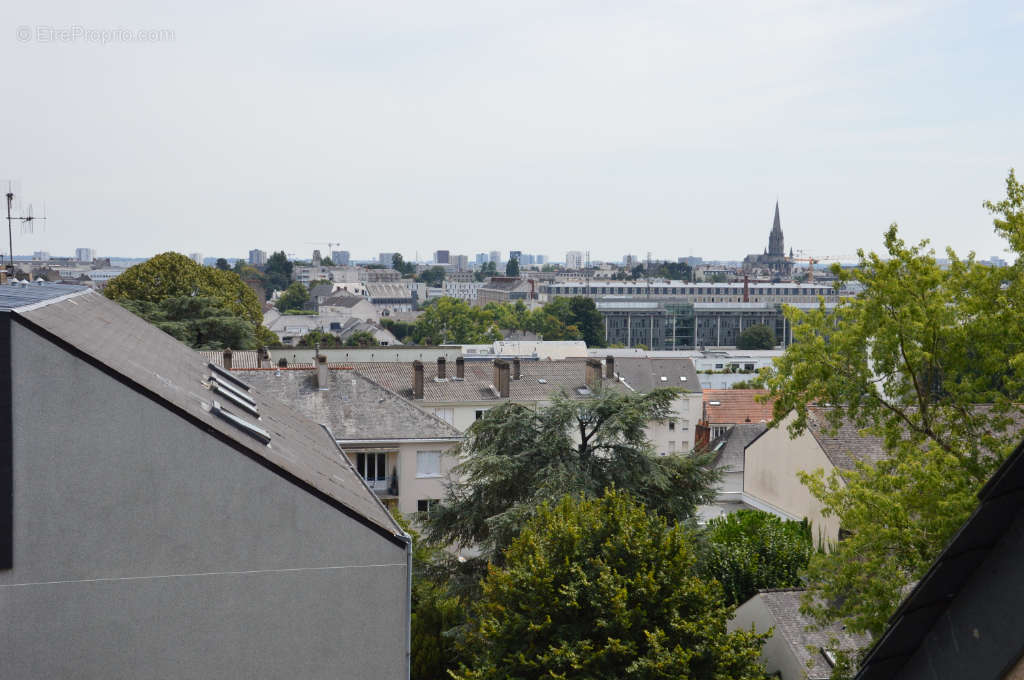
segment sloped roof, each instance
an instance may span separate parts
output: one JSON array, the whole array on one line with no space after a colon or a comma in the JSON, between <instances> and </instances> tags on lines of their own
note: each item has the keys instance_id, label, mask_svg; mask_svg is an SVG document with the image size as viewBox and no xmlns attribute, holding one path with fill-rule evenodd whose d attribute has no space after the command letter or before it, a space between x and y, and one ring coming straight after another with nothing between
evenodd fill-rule
<instances>
[{"instance_id":1,"label":"sloped roof","mask_svg":"<svg viewBox=\"0 0 1024 680\"><path fill-rule=\"evenodd\" d=\"M725 425L732 424L769 422L772 418L773 402L759 403L756 398L765 395L769 392L763 389L721 389L721 390L703 390L703 401L705 418L710 425Z\"/></svg>"},{"instance_id":2,"label":"sloped roof","mask_svg":"<svg viewBox=\"0 0 1024 680\"><path fill-rule=\"evenodd\" d=\"M259 368L259 352L256 350L232 350L232 369L252 369ZM223 350L196 350L205 363L213 363L220 367L224 366Z\"/></svg>"},{"instance_id":3,"label":"sloped roof","mask_svg":"<svg viewBox=\"0 0 1024 680\"><path fill-rule=\"evenodd\" d=\"M844 420L838 429L834 431L828 419L829 408L812 406L808 408L807 428L834 466L841 470L853 470L857 461L874 464L889 457L883 446L883 438L875 436L861 434L859 428L849 420Z\"/></svg>"},{"instance_id":4,"label":"sloped roof","mask_svg":"<svg viewBox=\"0 0 1024 680\"><path fill-rule=\"evenodd\" d=\"M368 296L372 299L381 298L396 299L411 299L412 293L408 286L402 283L388 282L367 282L365 285Z\"/></svg>"},{"instance_id":5,"label":"sloped roof","mask_svg":"<svg viewBox=\"0 0 1024 680\"><path fill-rule=\"evenodd\" d=\"M623 377L628 385L639 392L647 392L659 387L674 387L690 392L701 392L701 385L692 361L688 358L623 357L614 359L614 371Z\"/></svg>"},{"instance_id":6,"label":"sloped roof","mask_svg":"<svg viewBox=\"0 0 1024 680\"><path fill-rule=\"evenodd\" d=\"M709 444L709 449L716 453L713 463L714 467L736 472L742 472L744 468L745 448L767 430L766 423L742 423L732 426L724 435Z\"/></svg>"},{"instance_id":7,"label":"sloped roof","mask_svg":"<svg viewBox=\"0 0 1024 680\"><path fill-rule=\"evenodd\" d=\"M328 371L328 390L319 390L315 370L233 370L232 374L293 408L311 420L327 425L337 440L461 439L461 432L447 423L419 408L400 396L380 386L353 370L337 368Z\"/></svg>"},{"instance_id":8,"label":"sloped roof","mask_svg":"<svg viewBox=\"0 0 1024 680\"><path fill-rule=\"evenodd\" d=\"M0 310L9 310L23 308L30 305L44 303L53 299L80 293L90 290L88 286L83 286L54 283L24 283L13 281L0 286Z\"/></svg>"},{"instance_id":9,"label":"sloped roof","mask_svg":"<svg viewBox=\"0 0 1024 680\"><path fill-rule=\"evenodd\" d=\"M571 398L585 398L590 394L580 394L577 390L586 385L586 359L567 359L558 361L521 361L521 380L510 379L510 401L545 401L562 392ZM447 362L445 380L437 381L437 362L424 362L424 402L475 402L502 401L491 388L494 382L493 361L465 361L465 380L452 379L456 372L455 362ZM377 362L373 363L351 363L352 367L375 382L408 399L412 399L413 362ZM602 386L611 389L623 389L615 379L602 379Z\"/></svg>"},{"instance_id":10,"label":"sloped roof","mask_svg":"<svg viewBox=\"0 0 1024 680\"><path fill-rule=\"evenodd\" d=\"M51 299L48 303L13 310L27 326L182 417L182 427L198 427L250 457L263 461L290 481L318 495L342 511L400 544L405 535L366 486L322 427L254 387L246 392L258 408L258 419L223 395L212 392L212 371L196 352L98 293L87 291L71 297ZM269 446L211 410L215 400L229 414L245 424L263 429L270 437Z\"/></svg>"},{"instance_id":11,"label":"sloped roof","mask_svg":"<svg viewBox=\"0 0 1024 680\"><path fill-rule=\"evenodd\" d=\"M322 307L338 307L351 308L356 306L361 302L365 302L369 303L368 299L362 296L344 293L327 298L319 304Z\"/></svg>"},{"instance_id":12,"label":"sloped roof","mask_svg":"<svg viewBox=\"0 0 1024 680\"><path fill-rule=\"evenodd\" d=\"M780 636L786 641L801 665L806 671L808 680L827 680L831 674L831 667L820 650L829 646L832 638L836 638L840 650L851 651L861 648L870 641L869 636L851 634L840 623L818 630L809 630L816 625L814 619L800 612L800 603L804 589L780 589L763 591L754 596L761 599L772 618L776 636Z\"/></svg>"}]
</instances>

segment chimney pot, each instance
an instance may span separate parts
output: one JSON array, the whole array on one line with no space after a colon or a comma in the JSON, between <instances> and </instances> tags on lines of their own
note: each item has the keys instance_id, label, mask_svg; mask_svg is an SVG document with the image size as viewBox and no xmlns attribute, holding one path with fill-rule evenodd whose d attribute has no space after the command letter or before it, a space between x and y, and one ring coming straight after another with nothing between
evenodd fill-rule
<instances>
[{"instance_id":1,"label":"chimney pot","mask_svg":"<svg viewBox=\"0 0 1024 680\"><path fill-rule=\"evenodd\" d=\"M521 379L521 363L519 358L515 357L512 362L513 370L513 379L517 380Z\"/></svg>"},{"instance_id":2,"label":"chimney pot","mask_svg":"<svg viewBox=\"0 0 1024 680\"><path fill-rule=\"evenodd\" d=\"M443 357L438 357L437 362L437 377L441 379L446 379L446 359Z\"/></svg>"},{"instance_id":3,"label":"chimney pot","mask_svg":"<svg viewBox=\"0 0 1024 680\"><path fill-rule=\"evenodd\" d=\"M329 374L329 370L326 355L319 355L317 359L317 378L318 388L321 390L328 390Z\"/></svg>"},{"instance_id":4,"label":"chimney pot","mask_svg":"<svg viewBox=\"0 0 1024 680\"><path fill-rule=\"evenodd\" d=\"M606 372L605 373L605 377L611 379L615 378L615 360L613 355L606 356L605 365Z\"/></svg>"},{"instance_id":5,"label":"chimney pot","mask_svg":"<svg viewBox=\"0 0 1024 680\"><path fill-rule=\"evenodd\" d=\"M510 394L510 369L509 362L501 359L494 360L494 386L498 392L500 398L509 398Z\"/></svg>"},{"instance_id":6,"label":"chimney pot","mask_svg":"<svg viewBox=\"0 0 1024 680\"><path fill-rule=\"evenodd\" d=\"M232 370L232 351L229 347L223 351L223 363L225 370Z\"/></svg>"},{"instance_id":7,"label":"chimney pot","mask_svg":"<svg viewBox=\"0 0 1024 680\"><path fill-rule=\"evenodd\" d=\"M465 361L463 357L460 356L456 358L456 377L464 380L465 366Z\"/></svg>"},{"instance_id":8,"label":"chimney pot","mask_svg":"<svg viewBox=\"0 0 1024 680\"><path fill-rule=\"evenodd\" d=\"M424 393L424 370L423 363L419 360L415 360L413 363L413 382L412 386L413 396L414 399L423 399Z\"/></svg>"},{"instance_id":9,"label":"chimney pot","mask_svg":"<svg viewBox=\"0 0 1024 680\"><path fill-rule=\"evenodd\" d=\"M595 391L600 388L602 367L599 359L588 359L586 363L586 386Z\"/></svg>"}]
</instances>

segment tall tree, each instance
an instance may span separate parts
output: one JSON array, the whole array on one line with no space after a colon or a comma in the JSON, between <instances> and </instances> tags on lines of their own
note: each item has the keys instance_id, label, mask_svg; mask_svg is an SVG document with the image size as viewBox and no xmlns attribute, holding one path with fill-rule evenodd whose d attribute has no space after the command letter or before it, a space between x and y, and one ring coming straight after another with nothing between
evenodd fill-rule
<instances>
[{"instance_id":1,"label":"tall tree","mask_svg":"<svg viewBox=\"0 0 1024 680\"><path fill-rule=\"evenodd\" d=\"M438 266L433 266L421 272L418 277L418 280L425 283L429 286L439 286L444 281L446 273L444 267Z\"/></svg>"},{"instance_id":2,"label":"tall tree","mask_svg":"<svg viewBox=\"0 0 1024 680\"><path fill-rule=\"evenodd\" d=\"M215 266L216 268L223 271L230 271L231 267L225 258L221 257L216 259Z\"/></svg>"},{"instance_id":3,"label":"tall tree","mask_svg":"<svg viewBox=\"0 0 1024 680\"><path fill-rule=\"evenodd\" d=\"M749 326L740 333L737 340L737 348L743 350L750 350L771 349L775 347L777 341L773 330L767 326L762 324L756 324Z\"/></svg>"},{"instance_id":4,"label":"tall tree","mask_svg":"<svg viewBox=\"0 0 1024 680\"><path fill-rule=\"evenodd\" d=\"M570 297L570 307L572 311L573 325L578 327L588 347L605 347L604 324L604 318L597 309L595 301L591 298L582 296Z\"/></svg>"},{"instance_id":5,"label":"tall tree","mask_svg":"<svg viewBox=\"0 0 1024 680\"><path fill-rule=\"evenodd\" d=\"M450 343L463 344L488 343L502 338L501 334L490 313L478 307L472 307L464 301L443 296L426 308L417 320L412 333L414 341L418 344L430 344L434 345Z\"/></svg>"},{"instance_id":6,"label":"tall tree","mask_svg":"<svg viewBox=\"0 0 1024 680\"><path fill-rule=\"evenodd\" d=\"M291 310L301 310L310 299L309 292L305 285L299 282L293 282L278 299L276 306L282 313Z\"/></svg>"},{"instance_id":7,"label":"tall tree","mask_svg":"<svg viewBox=\"0 0 1024 680\"><path fill-rule=\"evenodd\" d=\"M520 271L519 262L517 258L510 258L506 265L506 271L505 273L507 277L517 277L520 275Z\"/></svg>"},{"instance_id":8,"label":"tall tree","mask_svg":"<svg viewBox=\"0 0 1024 680\"><path fill-rule=\"evenodd\" d=\"M468 562L467 570L479 569L488 561L501 564L502 553L541 504L569 494L599 495L611 487L627 491L652 511L677 522L693 517L699 504L711 501L716 474L708 465L708 456L657 456L644 431L649 422L667 419L676 393L666 388L644 394L603 391L593 398L581 400L555 396L550 406L534 411L513 403L501 404L471 426L460 451L463 461L458 468L459 478L449 486L443 503L425 520L425 532L431 541L444 545L474 546L480 556Z\"/></svg>"},{"instance_id":9,"label":"tall tree","mask_svg":"<svg viewBox=\"0 0 1024 680\"><path fill-rule=\"evenodd\" d=\"M863 288L859 296L842 300L830 315L824 307L804 313L788 308L786 314L793 325L794 343L763 378L775 399L775 422L792 412L791 435L805 430L808 404L830 402L833 425L847 417L866 432L883 437L890 459L874 466L862 465L843 479L805 474L804 481L850 535L832 553L812 556L809 571L812 597L807 604L824 623L842 617L853 631L879 634L907 584L919 578L975 505L974 495L1009 451L1018 435L1011 424L1024 416L1019 406L1024 400L1024 269L1020 258L1008 269L986 266L947 250L949 267L939 267L926 242L907 247L893 225L885 235L886 257L859 251L860 266L851 272L834 268L840 282L855 281ZM1018 257L1024 244L1024 192L1011 171L1007 183L1007 200L987 206L999 215L995 225Z\"/></svg>"},{"instance_id":10,"label":"tall tree","mask_svg":"<svg viewBox=\"0 0 1024 680\"><path fill-rule=\"evenodd\" d=\"M266 279L266 286L268 293L277 290L285 291L291 283L291 278L293 270L293 263L289 261L284 251L278 251L273 253L268 257L264 267L264 271Z\"/></svg>"},{"instance_id":11,"label":"tall tree","mask_svg":"<svg viewBox=\"0 0 1024 680\"><path fill-rule=\"evenodd\" d=\"M509 678L617 679L626 677L756 680L766 676L758 658L765 636L743 631L728 633L725 627L731 612L717 583L703 581L695 575L693 551L685 530L650 512L621 492L610 489L596 499L568 495L555 506L544 504L508 549L505 565L491 568L483 583L483 595L473 604L463 644L468 661L453 677L462 680L495 680Z\"/></svg>"}]
</instances>

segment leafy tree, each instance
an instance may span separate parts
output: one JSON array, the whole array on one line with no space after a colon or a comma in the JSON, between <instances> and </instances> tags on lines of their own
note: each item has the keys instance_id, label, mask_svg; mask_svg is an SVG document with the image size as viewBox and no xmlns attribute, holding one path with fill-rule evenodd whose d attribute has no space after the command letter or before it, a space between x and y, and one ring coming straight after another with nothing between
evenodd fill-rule
<instances>
[{"instance_id":1,"label":"leafy tree","mask_svg":"<svg viewBox=\"0 0 1024 680\"><path fill-rule=\"evenodd\" d=\"M806 568L814 548L809 523L783 520L772 514L756 510L741 510L709 521L698 554L698 572L704 579L715 579L723 586L728 604L740 605L762 589L801 586L800 573Z\"/></svg>"},{"instance_id":2,"label":"leafy tree","mask_svg":"<svg viewBox=\"0 0 1024 680\"><path fill-rule=\"evenodd\" d=\"M862 465L843 479L818 473L802 476L804 481L849 535L832 553L812 556L808 572L811 592L806 605L823 623L842 618L851 630L879 635L907 585L920 577L976 504L974 496L1013 445L1017 435L1010 426L1024 398L1024 289L1021 257L1012 267L1001 269L975 263L973 254L962 260L948 249L949 268L940 268L926 242L909 247L899 238L894 224L884 236L888 258L859 251L860 266L851 272L833 268L841 283L852 280L864 286L859 296L842 300L830 315L822 306L805 314L789 308L785 312L793 325L794 343L762 378L775 399L775 422L794 412L789 431L794 435L805 430L809 403L831 403L830 417L833 426L846 417L867 433L882 437L891 459L875 466ZM1011 171L1007 183L1007 200L986 206L998 214L996 228L1018 256L1024 241L1024 192Z\"/></svg>"},{"instance_id":3,"label":"leafy tree","mask_svg":"<svg viewBox=\"0 0 1024 680\"><path fill-rule=\"evenodd\" d=\"M405 262L401 254L396 252L392 256L392 269L400 272L403 276L403 278L412 277L415 273L416 268L414 264Z\"/></svg>"},{"instance_id":4,"label":"leafy tree","mask_svg":"<svg viewBox=\"0 0 1024 680\"><path fill-rule=\"evenodd\" d=\"M575 296L570 299L570 308L572 312L573 325L578 327L588 347L603 347L605 343L604 332L604 318L597 309L595 301L589 297Z\"/></svg>"},{"instance_id":5,"label":"leafy tree","mask_svg":"<svg viewBox=\"0 0 1024 680\"><path fill-rule=\"evenodd\" d=\"M418 280L430 286L438 286L445 280L445 271L444 267L438 266L434 266L425 270L418 275Z\"/></svg>"},{"instance_id":6,"label":"leafy tree","mask_svg":"<svg viewBox=\"0 0 1024 680\"><path fill-rule=\"evenodd\" d=\"M335 266L332 260L329 256L327 257L323 257L321 260L321 266L327 267L331 267Z\"/></svg>"},{"instance_id":7,"label":"leafy tree","mask_svg":"<svg viewBox=\"0 0 1024 680\"><path fill-rule=\"evenodd\" d=\"M488 343L502 338L501 334L489 313L479 307L472 307L464 301L442 296L435 304L428 305L416 322L412 335L416 343L435 345L450 343L463 344Z\"/></svg>"},{"instance_id":8,"label":"leafy tree","mask_svg":"<svg viewBox=\"0 0 1024 680\"><path fill-rule=\"evenodd\" d=\"M474 277L476 281L480 282L489 277L496 276L497 272L496 263L490 261L483 264L480 270L475 273Z\"/></svg>"},{"instance_id":9,"label":"leafy tree","mask_svg":"<svg viewBox=\"0 0 1024 680\"><path fill-rule=\"evenodd\" d=\"M519 277L520 273L519 263L517 258L511 258L506 265L506 271L505 273L507 277Z\"/></svg>"},{"instance_id":10,"label":"leafy tree","mask_svg":"<svg viewBox=\"0 0 1024 680\"><path fill-rule=\"evenodd\" d=\"M568 495L555 506L542 505L507 551L505 566L492 566L483 583L483 594L473 606L462 645L468 660L454 676L459 680L483 680L512 678L617 679L624 678L761 679L766 672L759 662L760 648L767 636L743 631L728 633L725 626L731 612L718 585L695 576L693 550L685 530L631 501L627 494L608 489L599 499Z\"/></svg>"},{"instance_id":11,"label":"leafy tree","mask_svg":"<svg viewBox=\"0 0 1024 680\"><path fill-rule=\"evenodd\" d=\"M387 317L383 317L380 321L381 325L388 330L397 338L404 343L411 341L415 324L407 322L397 321Z\"/></svg>"},{"instance_id":12,"label":"leafy tree","mask_svg":"<svg viewBox=\"0 0 1024 680\"><path fill-rule=\"evenodd\" d=\"M748 350L771 349L775 347L777 341L773 330L767 326L762 324L757 324L746 327L739 335L737 341L737 349Z\"/></svg>"},{"instance_id":13,"label":"leafy tree","mask_svg":"<svg viewBox=\"0 0 1024 680\"><path fill-rule=\"evenodd\" d=\"M253 325L246 319L236 316L219 299L203 296L178 296L155 302L143 300L121 299L120 303L126 308L186 344L196 349L257 349L257 343Z\"/></svg>"},{"instance_id":14,"label":"leafy tree","mask_svg":"<svg viewBox=\"0 0 1024 680\"><path fill-rule=\"evenodd\" d=\"M309 348L313 348L318 346L323 349L330 349L342 347L342 342L334 335L328 332L318 329L314 329L305 334L297 343L297 347Z\"/></svg>"},{"instance_id":15,"label":"leafy tree","mask_svg":"<svg viewBox=\"0 0 1024 680\"><path fill-rule=\"evenodd\" d=\"M299 282L293 282L278 299L276 306L281 312L285 312L289 310L300 309L310 300L309 292L305 285Z\"/></svg>"},{"instance_id":16,"label":"leafy tree","mask_svg":"<svg viewBox=\"0 0 1024 680\"><path fill-rule=\"evenodd\" d=\"M221 257L216 259L215 266L216 268L223 271L227 271L231 270L231 266L229 264L226 259Z\"/></svg>"},{"instance_id":17,"label":"leafy tree","mask_svg":"<svg viewBox=\"0 0 1024 680\"><path fill-rule=\"evenodd\" d=\"M473 423L460 450L463 461L457 468L459 478L449 486L444 500L425 522L425 533L433 543L477 548L480 556L467 562L467 571L480 570L485 562L502 563L502 553L541 504L569 494L599 495L611 486L630 493L649 510L677 522L693 517L699 504L711 501L717 473L708 467L708 455L659 457L644 434L648 422L667 419L676 393L670 389L657 389L645 394L604 391L589 399L581 400L555 396L550 405L534 411L510 402L490 409L485 417Z\"/></svg>"},{"instance_id":18,"label":"leafy tree","mask_svg":"<svg viewBox=\"0 0 1024 680\"><path fill-rule=\"evenodd\" d=\"M261 305L255 294L235 273L199 265L186 256L173 252L165 252L130 268L109 282L103 291L106 297L122 303L128 301L159 303L167 299L189 296L208 297L216 301L216 305L231 315L244 319L255 326L262 321Z\"/></svg>"},{"instance_id":19,"label":"leafy tree","mask_svg":"<svg viewBox=\"0 0 1024 680\"><path fill-rule=\"evenodd\" d=\"M290 286L293 269L293 263L289 261L284 251L279 251L271 254L267 259L264 269L266 280L266 287L269 293L275 290L285 290Z\"/></svg>"},{"instance_id":20,"label":"leafy tree","mask_svg":"<svg viewBox=\"0 0 1024 680\"><path fill-rule=\"evenodd\" d=\"M374 336L369 331L355 331L346 338L344 342L344 346L349 347L369 347L376 346L379 344Z\"/></svg>"}]
</instances>

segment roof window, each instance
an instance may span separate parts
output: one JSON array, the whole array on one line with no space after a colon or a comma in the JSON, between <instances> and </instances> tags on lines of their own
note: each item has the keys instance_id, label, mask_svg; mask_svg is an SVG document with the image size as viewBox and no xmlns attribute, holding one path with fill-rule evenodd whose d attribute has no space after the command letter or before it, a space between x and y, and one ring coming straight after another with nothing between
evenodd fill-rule
<instances>
[{"instance_id":1,"label":"roof window","mask_svg":"<svg viewBox=\"0 0 1024 680\"><path fill-rule=\"evenodd\" d=\"M227 399L237 406L255 417L259 418L259 411L254 402L235 391L224 384L219 382L214 378L210 384L215 393Z\"/></svg>"},{"instance_id":2,"label":"roof window","mask_svg":"<svg viewBox=\"0 0 1024 680\"><path fill-rule=\"evenodd\" d=\"M269 433L264 429L250 423L224 409L218 401L214 400L211 408L211 412L250 436L264 444L269 444L271 440Z\"/></svg>"},{"instance_id":3,"label":"roof window","mask_svg":"<svg viewBox=\"0 0 1024 680\"><path fill-rule=\"evenodd\" d=\"M234 385L246 391L250 391L251 387L236 377L231 375L229 371L211 362L212 363L208 363L208 367L217 375L224 378Z\"/></svg>"}]
</instances>

